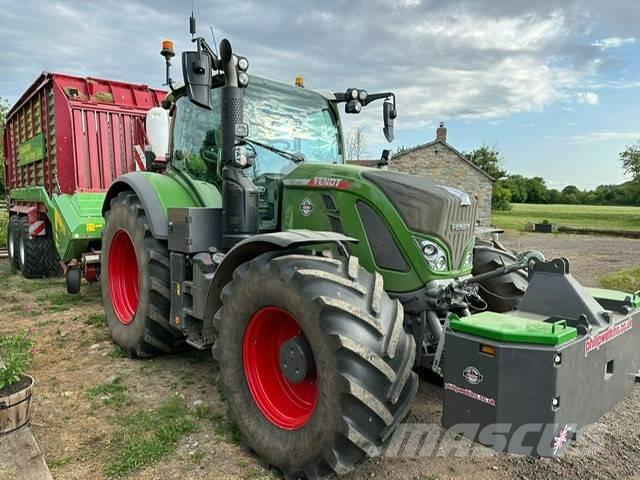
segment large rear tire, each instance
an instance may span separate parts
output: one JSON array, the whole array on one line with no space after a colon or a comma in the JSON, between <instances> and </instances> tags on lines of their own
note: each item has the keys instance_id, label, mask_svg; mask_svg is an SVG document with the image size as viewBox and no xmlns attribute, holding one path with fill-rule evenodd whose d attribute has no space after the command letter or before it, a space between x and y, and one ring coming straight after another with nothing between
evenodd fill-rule
<instances>
[{"instance_id":1,"label":"large rear tire","mask_svg":"<svg viewBox=\"0 0 640 480\"><path fill-rule=\"evenodd\" d=\"M8 257L11 264L14 268L19 269L20 266L19 261L18 252L18 248L20 229L20 217L17 215L11 215L9 219L7 231L7 239Z\"/></svg>"},{"instance_id":2,"label":"large rear tire","mask_svg":"<svg viewBox=\"0 0 640 480\"><path fill-rule=\"evenodd\" d=\"M219 336L212 350L220 368L219 384L244 440L264 461L282 471L286 477L316 478L333 473L346 473L367 457L377 456L398 425L407 415L418 386L417 377L412 371L415 355L415 341L404 330L402 305L396 300L391 300L383 290L382 277L360 268L355 257L339 260L295 253L271 252L242 265L234 272L233 280L222 290L222 307L215 316L215 326ZM282 373L291 366L281 356L291 353L283 344L293 338L306 354L304 363L299 355L291 361L308 374L299 384L292 381Z\"/></svg>"},{"instance_id":3,"label":"large rear tire","mask_svg":"<svg viewBox=\"0 0 640 480\"><path fill-rule=\"evenodd\" d=\"M50 224L47 222L45 228L45 234L37 236L30 236L29 231L29 223L27 217L23 216L18 219L19 224L18 241L18 263L21 273L25 278L30 279L53 277L60 275L62 270L60 262L60 258L56 249Z\"/></svg>"},{"instance_id":4,"label":"large rear tire","mask_svg":"<svg viewBox=\"0 0 640 480\"><path fill-rule=\"evenodd\" d=\"M132 357L148 357L164 353L171 353L179 349L185 341L182 333L169 324L170 306L170 288L169 255L166 242L154 238L149 229L146 214L137 196L131 192L123 192L111 201L110 209L106 214L106 225L103 234L101 264L102 297L107 323L113 340Z\"/></svg>"},{"instance_id":5,"label":"large rear tire","mask_svg":"<svg viewBox=\"0 0 640 480\"><path fill-rule=\"evenodd\" d=\"M479 294L487 304L487 310L502 313L516 309L528 286L528 277L523 269L509 274L479 282ZM484 241L478 241L474 249L473 275L484 273L515 262L516 258L515 254L492 242Z\"/></svg>"}]
</instances>

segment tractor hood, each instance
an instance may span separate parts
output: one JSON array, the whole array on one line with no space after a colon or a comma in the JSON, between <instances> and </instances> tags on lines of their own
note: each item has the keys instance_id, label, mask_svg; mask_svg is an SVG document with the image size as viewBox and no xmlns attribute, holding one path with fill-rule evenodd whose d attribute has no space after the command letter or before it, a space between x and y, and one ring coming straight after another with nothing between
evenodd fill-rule
<instances>
[{"instance_id":1,"label":"tractor hood","mask_svg":"<svg viewBox=\"0 0 640 480\"><path fill-rule=\"evenodd\" d=\"M363 172L362 176L379 187L392 202L410 230L429 236L439 238L449 247L453 265L458 266L470 242L474 236L474 228L477 212L477 200L466 193L453 188L440 185L426 178L396 172L372 170Z\"/></svg>"},{"instance_id":2,"label":"tractor hood","mask_svg":"<svg viewBox=\"0 0 640 480\"><path fill-rule=\"evenodd\" d=\"M369 271L377 270L383 274L386 290L397 292L408 292L417 290L433 280L455 278L469 274L472 266L469 260L473 245L477 203L473 197L461 191L440 185L426 178L378 169L334 164L315 164L310 162L299 165L284 177L283 184L281 225L284 230L301 228L342 233L361 241L351 246L352 252ZM435 243L446 253L447 267L436 270L425 258L422 245L424 241Z\"/></svg>"}]
</instances>

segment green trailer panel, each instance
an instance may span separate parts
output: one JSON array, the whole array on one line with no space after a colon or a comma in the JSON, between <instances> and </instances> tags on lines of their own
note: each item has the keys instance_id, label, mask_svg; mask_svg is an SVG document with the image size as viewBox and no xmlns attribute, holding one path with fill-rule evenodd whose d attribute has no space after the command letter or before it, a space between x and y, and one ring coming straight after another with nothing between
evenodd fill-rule
<instances>
[{"instance_id":1,"label":"green trailer panel","mask_svg":"<svg viewBox=\"0 0 640 480\"><path fill-rule=\"evenodd\" d=\"M10 193L10 199L17 201L40 203L45 205L49 221L53 228L54 239L59 256L65 262L78 258L86 251L90 242L100 240L104 222L101 212L102 205L105 197L104 192L65 194L53 194L50 199L44 187L14 189Z\"/></svg>"}]
</instances>

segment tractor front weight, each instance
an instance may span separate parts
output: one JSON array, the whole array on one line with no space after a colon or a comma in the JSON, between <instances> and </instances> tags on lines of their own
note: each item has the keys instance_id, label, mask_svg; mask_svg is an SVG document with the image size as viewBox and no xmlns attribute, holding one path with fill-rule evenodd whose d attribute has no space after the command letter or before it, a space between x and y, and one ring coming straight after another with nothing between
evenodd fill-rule
<instances>
[{"instance_id":1,"label":"tractor front weight","mask_svg":"<svg viewBox=\"0 0 640 480\"><path fill-rule=\"evenodd\" d=\"M512 453L548 457L560 453L583 427L595 422L631 392L637 382L640 365L640 333L637 323L640 318L640 297L607 290L583 288L569 273L569 262L565 258L547 262L536 261L530 269L530 284L517 310L507 314L485 312L466 317L450 316L446 333L444 361L444 399L443 426L493 449Z\"/></svg>"}]
</instances>

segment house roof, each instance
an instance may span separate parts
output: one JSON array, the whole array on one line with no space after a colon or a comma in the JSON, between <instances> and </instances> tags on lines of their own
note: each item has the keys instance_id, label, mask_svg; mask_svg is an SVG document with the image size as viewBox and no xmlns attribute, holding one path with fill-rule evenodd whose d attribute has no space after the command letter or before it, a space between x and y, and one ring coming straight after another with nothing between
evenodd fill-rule
<instances>
[{"instance_id":1,"label":"house roof","mask_svg":"<svg viewBox=\"0 0 640 480\"><path fill-rule=\"evenodd\" d=\"M472 162L461 153L453 147L446 142L438 139L424 144L418 145L393 156L390 160L391 165L398 158L409 153L422 149L428 148L437 144L441 144L457 155L461 160L465 162L488 178L492 181L496 180Z\"/></svg>"},{"instance_id":2,"label":"house roof","mask_svg":"<svg viewBox=\"0 0 640 480\"><path fill-rule=\"evenodd\" d=\"M362 166L367 167L376 167L379 161L381 160L378 159L376 160L347 160L346 163L350 165Z\"/></svg>"}]
</instances>

